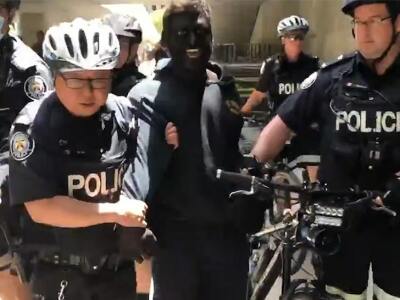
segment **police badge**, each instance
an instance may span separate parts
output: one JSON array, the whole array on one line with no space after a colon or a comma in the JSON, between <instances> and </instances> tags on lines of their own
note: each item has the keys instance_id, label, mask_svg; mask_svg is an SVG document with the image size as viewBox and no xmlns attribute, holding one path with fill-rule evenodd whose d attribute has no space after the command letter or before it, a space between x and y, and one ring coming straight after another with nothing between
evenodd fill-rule
<instances>
[{"instance_id":1,"label":"police badge","mask_svg":"<svg viewBox=\"0 0 400 300\"><path fill-rule=\"evenodd\" d=\"M30 77L25 81L24 86L24 90L26 94L30 99L34 100L38 100L42 98L46 93L48 91L48 87L46 82L41 76L35 75Z\"/></svg>"},{"instance_id":2,"label":"police badge","mask_svg":"<svg viewBox=\"0 0 400 300\"><path fill-rule=\"evenodd\" d=\"M300 86L300 89L307 89L312 86L315 82L318 76L318 72L317 71L313 73L302 82Z\"/></svg>"},{"instance_id":3,"label":"police badge","mask_svg":"<svg viewBox=\"0 0 400 300\"><path fill-rule=\"evenodd\" d=\"M34 141L30 136L23 132L15 132L11 138L10 145L10 153L14 160L19 161L25 160L27 158L33 153L35 145Z\"/></svg>"}]
</instances>

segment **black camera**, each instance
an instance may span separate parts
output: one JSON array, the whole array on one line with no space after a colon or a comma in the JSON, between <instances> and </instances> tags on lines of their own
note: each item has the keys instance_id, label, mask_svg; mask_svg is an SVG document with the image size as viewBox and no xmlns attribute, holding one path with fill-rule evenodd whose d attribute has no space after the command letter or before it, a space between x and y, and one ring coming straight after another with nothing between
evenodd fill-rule
<instances>
[{"instance_id":1,"label":"black camera","mask_svg":"<svg viewBox=\"0 0 400 300\"><path fill-rule=\"evenodd\" d=\"M331 204L314 203L308 206L302 213L299 226L299 232L301 240L310 246L318 250L322 255L332 255L338 252L341 243L340 232L343 231L344 225L344 208L340 206Z\"/></svg>"}]
</instances>

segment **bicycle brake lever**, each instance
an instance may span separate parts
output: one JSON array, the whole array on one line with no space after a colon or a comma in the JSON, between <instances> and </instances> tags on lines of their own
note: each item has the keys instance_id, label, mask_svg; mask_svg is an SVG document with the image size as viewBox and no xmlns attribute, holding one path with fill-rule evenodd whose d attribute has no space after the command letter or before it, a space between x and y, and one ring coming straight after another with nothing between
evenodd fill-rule
<instances>
[{"instance_id":1,"label":"bicycle brake lever","mask_svg":"<svg viewBox=\"0 0 400 300\"><path fill-rule=\"evenodd\" d=\"M385 206L379 206L375 204L373 204L371 205L371 209L372 209L376 211L381 211L386 214L390 216L395 217L397 216L397 213L393 210Z\"/></svg>"}]
</instances>

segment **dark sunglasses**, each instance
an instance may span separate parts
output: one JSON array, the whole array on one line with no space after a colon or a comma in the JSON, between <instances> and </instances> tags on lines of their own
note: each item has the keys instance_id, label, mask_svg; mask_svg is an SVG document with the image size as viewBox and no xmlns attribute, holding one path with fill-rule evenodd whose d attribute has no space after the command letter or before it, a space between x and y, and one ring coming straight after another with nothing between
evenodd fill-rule
<instances>
[{"instance_id":1,"label":"dark sunglasses","mask_svg":"<svg viewBox=\"0 0 400 300\"><path fill-rule=\"evenodd\" d=\"M292 41L298 40L303 41L305 39L305 35L303 34L292 34L284 36L286 38Z\"/></svg>"}]
</instances>

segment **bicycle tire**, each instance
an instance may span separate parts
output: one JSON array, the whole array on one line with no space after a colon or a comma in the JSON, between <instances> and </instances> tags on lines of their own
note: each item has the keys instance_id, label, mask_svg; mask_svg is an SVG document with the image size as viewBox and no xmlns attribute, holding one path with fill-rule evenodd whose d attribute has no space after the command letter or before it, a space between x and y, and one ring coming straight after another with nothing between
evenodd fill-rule
<instances>
[{"instance_id":1,"label":"bicycle tire","mask_svg":"<svg viewBox=\"0 0 400 300\"><path fill-rule=\"evenodd\" d=\"M265 300L272 288L275 283L281 272L282 264L282 259L281 255L282 245L280 244L275 251L274 254L259 280L251 293L250 300Z\"/></svg>"}]
</instances>

